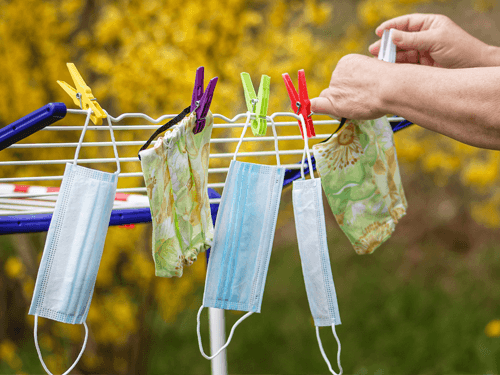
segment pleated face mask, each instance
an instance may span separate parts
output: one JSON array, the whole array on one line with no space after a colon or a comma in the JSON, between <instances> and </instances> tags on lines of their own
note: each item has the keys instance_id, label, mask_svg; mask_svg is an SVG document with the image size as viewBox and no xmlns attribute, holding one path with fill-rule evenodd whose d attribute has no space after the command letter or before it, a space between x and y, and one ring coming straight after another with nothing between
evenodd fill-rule
<instances>
[{"instance_id":1,"label":"pleated face mask","mask_svg":"<svg viewBox=\"0 0 500 375\"><path fill-rule=\"evenodd\" d=\"M292 200L299 251L306 290L309 304L316 328L316 335L321 353L331 373L335 374L325 353L320 339L318 327L330 326L338 344L338 352L337 359L341 374L340 354L341 346L335 330L335 325L341 324L335 288L331 268L327 242L322 196L321 179L314 177L308 144L308 140L305 123L301 117L305 144L304 155L302 160L301 171L302 179L293 182ZM303 172L304 160L307 155L311 179L306 180Z\"/></svg>"},{"instance_id":2,"label":"pleated face mask","mask_svg":"<svg viewBox=\"0 0 500 375\"><path fill-rule=\"evenodd\" d=\"M399 171L392 129L386 117L365 121L347 120L342 130L325 142L313 146L314 155L325 193L333 213L340 227L347 236L358 254L369 254L390 237L399 219L405 215L407 206Z\"/></svg>"},{"instance_id":3,"label":"pleated face mask","mask_svg":"<svg viewBox=\"0 0 500 375\"><path fill-rule=\"evenodd\" d=\"M38 346L37 333L38 316L65 323L84 324L86 333L82 349L77 359L65 375L74 368L84 351L88 335L88 329L85 321L88 313L112 211L120 168L114 137L109 116L108 121L118 169L116 173L108 173L82 167L76 164L80 147L86 131L89 119L89 113L82 133L73 164L67 164L51 221L37 277L29 314L35 316L34 334L36 348L41 362L46 372L50 374L43 360Z\"/></svg>"},{"instance_id":4,"label":"pleated face mask","mask_svg":"<svg viewBox=\"0 0 500 375\"><path fill-rule=\"evenodd\" d=\"M194 134L193 130L196 124L196 116L194 112L184 119L170 131L156 141L153 148L140 151L141 163L151 210L153 229L153 254L156 275L165 277L182 276L184 265L190 265L196 260L199 253L209 248L213 239L213 225L211 219L209 201L207 190L209 154L210 150L210 139L213 126L213 115L208 111L205 128L199 134Z\"/></svg>"},{"instance_id":5,"label":"pleated face mask","mask_svg":"<svg viewBox=\"0 0 500 375\"><path fill-rule=\"evenodd\" d=\"M197 316L197 331L200 351L205 358L211 359L218 355L230 342L236 326L254 312L260 312L267 273L272 247L285 169L280 167L276 131L273 123L277 161L277 166L260 165L236 161L236 156L250 121L251 114L247 113L247 120L230 166L222 196L215 227L214 241L211 251L206 278L203 302ZM227 342L211 358L203 352L200 333L200 315L203 307L245 311L249 312L236 322L232 328Z\"/></svg>"}]
</instances>

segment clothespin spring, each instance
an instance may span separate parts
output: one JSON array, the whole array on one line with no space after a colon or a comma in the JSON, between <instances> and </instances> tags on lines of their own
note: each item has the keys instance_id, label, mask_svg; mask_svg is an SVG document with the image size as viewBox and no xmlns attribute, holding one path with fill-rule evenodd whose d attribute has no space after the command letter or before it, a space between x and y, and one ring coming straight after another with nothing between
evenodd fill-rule
<instances>
[{"instance_id":1,"label":"clothespin spring","mask_svg":"<svg viewBox=\"0 0 500 375\"><path fill-rule=\"evenodd\" d=\"M297 109L296 114L298 115L300 111L301 105L301 104L298 100L296 103Z\"/></svg>"},{"instance_id":2,"label":"clothespin spring","mask_svg":"<svg viewBox=\"0 0 500 375\"><path fill-rule=\"evenodd\" d=\"M256 105L259 101L258 99L251 99L251 102L253 107L253 111L255 114L255 109Z\"/></svg>"},{"instance_id":3,"label":"clothespin spring","mask_svg":"<svg viewBox=\"0 0 500 375\"><path fill-rule=\"evenodd\" d=\"M82 97L81 93L77 92L76 94L76 98L79 99L80 103L80 108L83 109L82 98Z\"/></svg>"}]
</instances>

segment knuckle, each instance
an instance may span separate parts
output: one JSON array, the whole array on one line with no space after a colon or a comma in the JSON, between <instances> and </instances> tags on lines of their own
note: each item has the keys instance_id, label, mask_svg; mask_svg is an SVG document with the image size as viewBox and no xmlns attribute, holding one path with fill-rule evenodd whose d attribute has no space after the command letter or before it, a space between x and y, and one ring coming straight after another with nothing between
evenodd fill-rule
<instances>
[{"instance_id":1,"label":"knuckle","mask_svg":"<svg viewBox=\"0 0 500 375\"><path fill-rule=\"evenodd\" d=\"M448 17L444 15L440 14L436 15L435 14L435 18L438 20L443 21L450 21L452 20Z\"/></svg>"},{"instance_id":2,"label":"knuckle","mask_svg":"<svg viewBox=\"0 0 500 375\"><path fill-rule=\"evenodd\" d=\"M353 54L350 54L343 56L339 61L338 65L342 66L343 65L350 65L360 60L360 55Z\"/></svg>"},{"instance_id":3,"label":"knuckle","mask_svg":"<svg viewBox=\"0 0 500 375\"><path fill-rule=\"evenodd\" d=\"M328 97L330 95L330 91L332 91L328 88L326 89L325 89L320 93L320 97Z\"/></svg>"}]
</instances>

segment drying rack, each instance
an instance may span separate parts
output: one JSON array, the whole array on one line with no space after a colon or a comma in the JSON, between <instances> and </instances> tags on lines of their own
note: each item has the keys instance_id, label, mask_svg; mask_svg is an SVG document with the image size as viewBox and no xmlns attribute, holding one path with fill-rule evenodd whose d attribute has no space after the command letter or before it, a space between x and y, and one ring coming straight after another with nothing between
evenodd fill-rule
<instances>
[{"instance_id":1,"label":"drying rack","mask_svg":"<svg viewBox=\"0 0 500 375\"><path fill-rule=\"evenodd\" d=\"M66 163L72 161L83 126L70 124L83 124L86 116L90 114L89 110L67 109L63 103L50 103L0 130L0 234L39 232L48 230ZM146 189L137 152L152 133L168 120L177 115L164 115L156 119L141 113L125 113L115 117L106 112L112 124L122 170L119 176L117 192L109 225L128 225L150 222L151 216ZM241 113L231 118L215 113L210 147L208 188L212 215L215 219L229 166L246 119L247 113ZM279 152L281 163L286 169L284 186L290 185L292 181L300 177L300 162L305 144L299 130L299 116L290 112L275 112L268 117L268 135L271 127L270 118L274 121L278 135ZM77 164L103 170L108 166L111 173L116 161L112 154L112 141L100 139L109 136L109 129L106 120L103 125L88 125L86 137L93 131L97 132L97 141L84 140ZM275 165L274 136L254 137L248 128L238 155L238 160ZM225 342L224 310L209 308L209 319L211 352L215 353ZM338 126L339 121L332 119L314 120L316 136L309 138L309 147L329 137ZM41 142L34 133L63 132L74 139L69 142ZM211 361L213 375L227 375L226 351ZM109 157L85 157L85 150L91 147L106 148L109 152ZM411 124L399 117L391 117L390 121L395 132ZM30 158L36 149L53 150L54 158ZM38 171L29 175L2 177L14 169L16 175L25 170ZM37 172L48 165L51 172L46 176ZM9 148L13 157L7 161L4 148ZM52 124L64 118L68 125ZM38 168L25 168L32 165ZM306 175L309 170L306 163Z\"/></svg>"}]
</instances>

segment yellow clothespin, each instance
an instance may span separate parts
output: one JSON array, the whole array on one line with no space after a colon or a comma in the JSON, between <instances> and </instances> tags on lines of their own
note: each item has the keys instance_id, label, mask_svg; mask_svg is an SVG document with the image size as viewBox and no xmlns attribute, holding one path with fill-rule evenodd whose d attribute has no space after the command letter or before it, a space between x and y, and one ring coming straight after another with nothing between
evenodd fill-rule
<instances>
[{"instance_id":1,"label":"yellow clothespin","mask_svg":"<svg viewBox=\"0 0 500 375\"><path fill-rule=\"evenodd\" d=\"M72 87L64 81L56 81L70 96L74 101L74 103L82 109L86 110L90 108L92 111L90 118L95 125L102 125L102 119L106 118L106 114L97 101L97 100L93 95L91 89L86 84L76 67L73 63L67 63L67 66L74 82L76 89Z\"/></svg>"}]
</instances>

